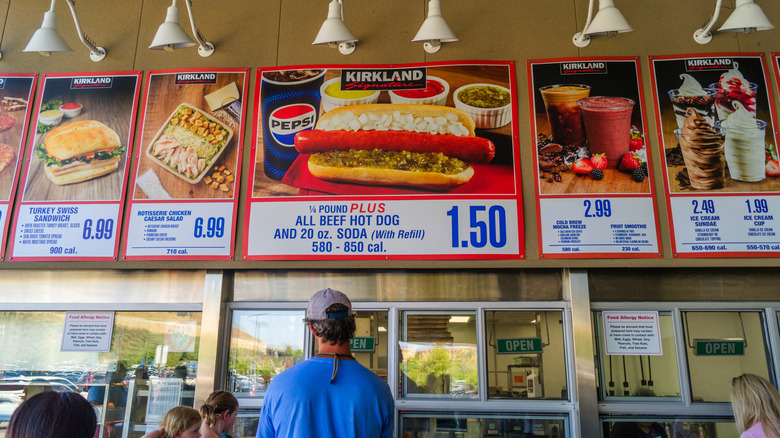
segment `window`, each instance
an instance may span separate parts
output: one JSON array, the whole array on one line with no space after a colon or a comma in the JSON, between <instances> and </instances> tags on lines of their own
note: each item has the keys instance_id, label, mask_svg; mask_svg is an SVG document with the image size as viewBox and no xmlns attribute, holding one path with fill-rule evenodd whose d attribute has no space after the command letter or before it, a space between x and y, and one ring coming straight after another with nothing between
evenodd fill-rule
<instances>
[{"instance_id":1,"label":"window","mask_svg":"<svg viewBox=\"0 0 780 438\"><path fill-rule=\"evenodd\" d=\"M400 416L401 432L397 435L412 438L434 437L439 438L472 437L490 436L501 437L536 437L561 438L568 437L567 417L561 416L531 415L511 413L501 414L469 413L438 413L434 412L418 413L408 413L402 412Z\"/></svg>"},{"instance_id":2,"label":"window","mask_svg":"<svg viewBox=\"0 0 780 438\"><path fill-rule=\"evenodd\" d=\"M229 354L229 375L228 388L238 398L246 398L263 397L266 387L276 375L303 360L304 356L304 339L306 326L304 322L305 310L271 310L267 311L253 310L249 311L235 310L233 314Z\"/></svg>"},{"instance_id":3,"label":"window","mask_svg":"<svg viewBox=\"0 0 780 438\"><path fill-rule=\"evenodd\" d=\"M744 373L752 373L773 380L770 376L767 347L764 336L762 313L756 311L734 312L695 312L690 311L682 313L692 396L694 402L729 402L731 379Z\"/></svg>"},{"instance_id":4,"label":"window","mask_svg":"<svg viewBox=\"0 0 780 438\"><path fill-rule=\"evenodd\" d=\"M359 311L355 312L356 332L351 344L351 350L353 355L358 362L365 367L373 371L387 382L387 339L388 319L386 311L379 312L375 311ZM318 350L315 340L314 353L316 354Z\"/></svg>"},{"instance_id":5,"label":"window","mask_svg":"<svg viewBox=\"0 0 780 438\"><path fill-rule=\"evenodd\" d=\"M400 358L399 369L401 397L423 396L432 397L467 398L478 398L478 362L475 312L426 312L409 311L401 313L402 329L399 338Z\"/></svg>"},{"instance_id":6,"label":"window","mask_svg":"<svg viewBox=\"0 0 780 438\"><path fill-rule=\"evenodd\" d=\"M642 416L634 416L630 418L618 418L602 419L602 437L607 438L613 438L643 436L640 432L648 434L652 431L657 434L662 433L666 434L655 436L681 437L737 437L738 435L735 424L724 420L681 418L662 418Z\"/></svg>"},{"instance_id":7,"label":"window","mask_svg":"<svg viewBox=\"0 0 780 438\"><path fill-rule=\"evenodd\" d=\"M487 310L485 314L487 341L487 360L488 398L529 398L568 399L565 368L562 313L558 311L499 311Z\"/></svg>"},{"instance_id":8,"label":"window","mask_svg":"<svg viewBox=\"0 0 780 438\"><path fill-rule=\"evenodd\" d=\"M599 394L602 399L608 399L614 397L641 397L659 401L669 397L680 398L680 383L676 350L673 319L670 312L659 312L660 339L662 355L607 355L605 349L605 338L602 312L596 312L594 320L597 341L596 346L598 353Z\"/></svg>"}]
</instances>

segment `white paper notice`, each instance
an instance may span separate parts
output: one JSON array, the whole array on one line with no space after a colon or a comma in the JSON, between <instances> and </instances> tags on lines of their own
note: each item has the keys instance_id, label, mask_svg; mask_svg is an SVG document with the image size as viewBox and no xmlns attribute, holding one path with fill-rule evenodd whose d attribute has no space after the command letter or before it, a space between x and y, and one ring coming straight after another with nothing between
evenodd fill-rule
<instances>
[{"instance_id":1,"label":"white paper notice","mask_svg":"<svg viewBox=\"0 0 780 438\"><path fill-rule=\"evenodd\" d=\"M602 313L605 344L605 351L607 355L663 355L660 332L659 316L657 311L621 312L606 311Z\"/></svg>"},{"instance_id":2,"label":"white paper notice","mask_svg":"<svg viewBox=\"0 0 780 438\"><path fill-rule=\"evenodd\" d=\"M114 316L114 312L67 312L66 317L62 342L61 351L79 351L102 352L109 352L110 350Z\"/></svg>"}]
</instances>

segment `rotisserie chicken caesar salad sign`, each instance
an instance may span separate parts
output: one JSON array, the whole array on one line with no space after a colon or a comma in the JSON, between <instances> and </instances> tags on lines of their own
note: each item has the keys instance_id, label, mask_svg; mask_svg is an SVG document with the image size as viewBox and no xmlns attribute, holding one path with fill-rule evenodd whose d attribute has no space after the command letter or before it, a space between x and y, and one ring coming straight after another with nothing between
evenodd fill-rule
<instances>
[{"instance_id":1,"label":"rotisserie chicken caesar salad sign","mask_svg":"<svg viewBox=\"0 0 780 438\"><path fill-rule=\"evenodd\" d=\"M557 258L632 257L657 257L661 256L651 162L648 142L638 58L628 58L531 60L528 65L531 110L536 178L535 179L540 257Z\"/></svg>"},{"instance_id":2,"label":"rotisserie chicken caesar salad sign","mask_svg":"<svg viewBox=\"0 0 780 438\"><path fill-rule=\"evenodd\" d=\"M674 257L724 257L729 256L776 257L780 250L780 170L777 159L778 153L766 65L762 54L709 54L702 56L659 56L650 58L656 109L664 170L664 178Z\"/></svg>"},{"instance_id":3,"label":"rotisserie chicken caesar salad sign","mask_svg":"<svg viewBox=\"0 0 780 438\"><path fill-rule=\"evenodd\" d=\"M123 259L232 259L233 255L243 132L242 124L248 81L248 69L218 69L210 70L150 71L148 75L140 142L136 151L136 166L126 221Z\"/></svg>"},{"instance_id":4,"label":"rotisserie chicken caesar salad sign","mask_svg":"<svg viewBox=\"0 0 780 438\"><path fill-rule=\"evenodd\" d=\"M398 65L348 66L304 66L258 69L255 105L255 125L247 211L244 234L243 259L523 259L522 219L514 63L486 61Z\"/></svg>"},{"instance_id":5,"label":"rotisserie chicken caesar salad sign","mask_svg":"<svg viewBox=\"0 0 780 438\"><path fill-rule=\"evenodd\" d=\"M0 260L3 259L7 233L10 222L8 216L13 204L22 163L21 157L28 127L30 104L34 91L37 74L5 74L0 76Z\"/></svg>"},{"instance_id":6,"label":"rotisserie chicken caesar salad sign","mask_svg":"<svg viewBox=\"0 0 780 438\"><path fill-rule=\"evenodd\" d=\"M115 260L118 252L118 238L127 182L128 152L132 144L141 72L102 72L76 74L44 74L33 122L35 132L28 144L23 190L17 202L10 248L10 260L19 261L48 260Z\"/></svg>"}]
</instances>

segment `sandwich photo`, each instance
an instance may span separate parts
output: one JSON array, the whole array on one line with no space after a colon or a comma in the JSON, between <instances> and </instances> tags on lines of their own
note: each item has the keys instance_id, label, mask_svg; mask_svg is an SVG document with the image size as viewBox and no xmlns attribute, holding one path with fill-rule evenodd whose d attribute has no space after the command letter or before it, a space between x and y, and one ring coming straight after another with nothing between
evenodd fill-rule
<instances>
[{"instance_id":1,"label":"sandwich photo","mask_svg":"<svg viewBox=\"0 0 780 438\"><path fill-rule=\"evenodd\" d=\"M36 147L36 155L45 167L45 173L54 184L63 185L76 183L92 179L109 173L117 169L125 146L121 144L118 134L112 129L100 122L92 120L84 120L58 126L47 133L43 142Z\"/></svg>"},{"instance_id":2,"label":"sandwich photo","mask_svg":"<svg viewBox=\"0 0 780 438\"><path fill-rule=\"evenodd\" d=\"M440 190L448 190L463 184L470 180L475 173L471 164L488 164L495 155L495 146L489 139L474 136L475 121L464 111L447 106L408 104L365 104L336 108L322 115L315 129L298 132L295 137L295 149L302 154L309 154L308 169L312 175L323 180L373 185L408 186Z\"/></svg>"}]
</instances>

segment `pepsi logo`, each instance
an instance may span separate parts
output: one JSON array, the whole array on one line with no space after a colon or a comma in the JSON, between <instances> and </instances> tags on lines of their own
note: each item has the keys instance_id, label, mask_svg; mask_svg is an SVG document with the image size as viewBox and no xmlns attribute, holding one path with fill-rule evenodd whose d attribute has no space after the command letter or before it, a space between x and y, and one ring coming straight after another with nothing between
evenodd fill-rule
<instances>
[{"instance_id":1,"label":"pepsi logo","mask_svg":"<svg viewBox=\"0 0 780 438\"><path fill-rule=\"evenodd\" d=\"M316 122L317 116L316 110L312 105L301 103L297 103L278 108L269 115L268 124L271 134L278 144L285 146L294 147L294 135L300 131L313 128Z\"/></svg>"}]
</instances>

